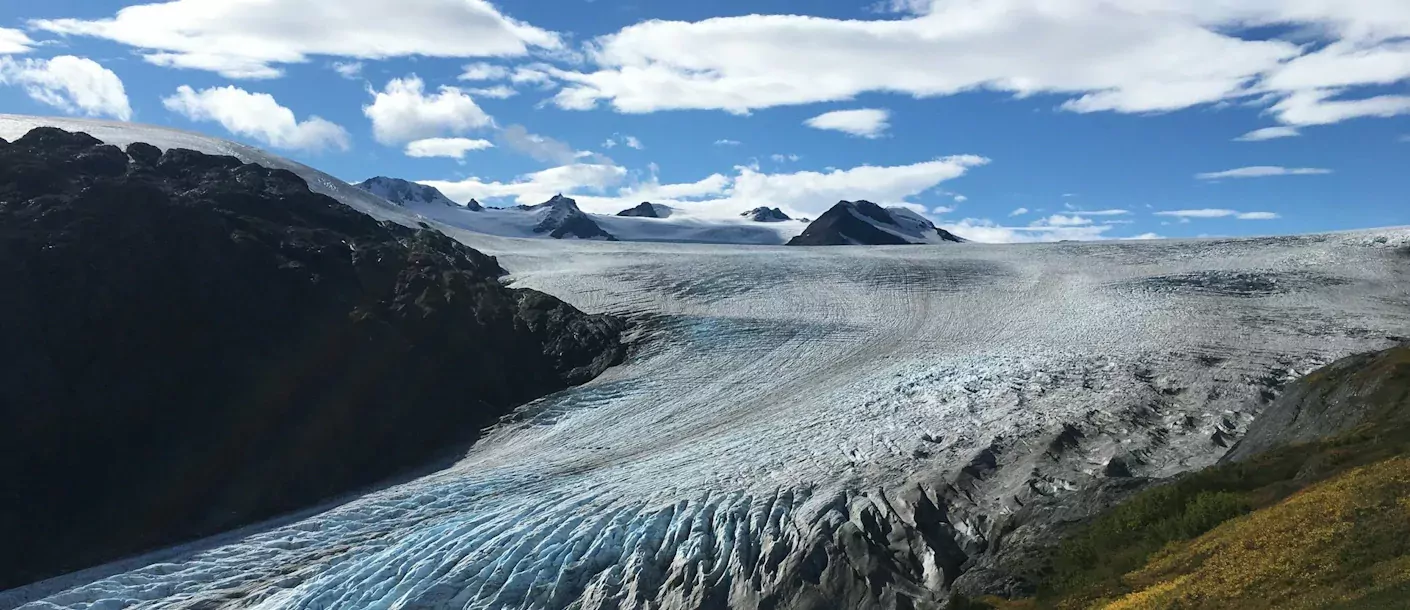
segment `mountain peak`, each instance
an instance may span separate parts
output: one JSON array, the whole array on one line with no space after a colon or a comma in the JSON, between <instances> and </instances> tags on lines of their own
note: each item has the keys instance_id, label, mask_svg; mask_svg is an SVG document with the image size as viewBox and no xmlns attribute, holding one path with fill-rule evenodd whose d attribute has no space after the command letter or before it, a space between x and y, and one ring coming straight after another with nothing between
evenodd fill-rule
<instances>
[{"instance_id":1,"label":"mountain peak","mask_svg":"<svg viewBox=\"0 0 1410 610\"><path fill-rule=\"evenodd\" d=\"M911 210L902 207L884 208L867 200L845 201L839 202L811 223L801 234L789 241L787 245L906 245L915 244L956 243L966 241L938 227L929 220Z\"/></svg>"},{"instance_id":2,"label":"mountain peak","mask_svg":"<svg viewBox=\"0 0 1410 610\"><path fill-rule=\"evenodd\" d=\"M647 202L643 202L635 206L617 213L616 215L621 217L667 218L670 214L669 208Z\"/></svg>"},{"instance_id":3,"label":"mountain peak","mask_svg":"<svg viewBox=\"0 0 1410 610\"><path fill-rule=\"evenodd\" d=\"M355 186L400 206L434 204L458 208L462 207L433 187L401 179L384 176L377 176L363 181ZM473 205L463 206L473 211L479 211L483 209L478 203L472 200Z\"/></svg>"},{"instance_id":4,"label":"mountain peak","mask_svg":"<svg viewBox=\"0 0 1410 610\"><path fill-rule=\"evenodd\" d=\"M764 206L760 206L742 213L741 216L757 222L776 222L793 220L779 208L771 208Z\"/></svg>"}]
</instances>

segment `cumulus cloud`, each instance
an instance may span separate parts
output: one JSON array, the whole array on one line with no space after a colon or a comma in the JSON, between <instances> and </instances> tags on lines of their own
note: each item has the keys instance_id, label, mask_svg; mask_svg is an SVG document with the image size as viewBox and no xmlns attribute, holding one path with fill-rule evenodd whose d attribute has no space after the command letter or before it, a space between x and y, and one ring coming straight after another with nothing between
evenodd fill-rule
<instances>
[{"instance_id":1,"label":"cumulus cloud","mask_svg":"<svg viewBox=\"0 0 1410 610\"><path fill-rule=\"evenodd\" d=\"M744 113L774 106L849 100L867 92L894 92L919 97L943 96L981 88L1024 96L1045 93L1068 96L1059 106L1069 112L1161 112L1264 95L1277 102L1271 110L1278 121L1291 126L1321 124L1362 116L1390 116L1410 112L1410 95L1360 95L1365 88L1402 83L1410 76L1410 7L1395 2L1326 0L1169 3L1154 1L1071 0L1057 4L1044 0L994 0L979 2L928 0L883 0L872 8L905 14L900 18L836 19L799 15L744 15L691 22L655 20L639 23L594 40L588 47L592 70L553 72L564 85L554 103L568 109L587 109L603 103L627 113L694 108ZM1283 27L1285 39L1248 34L1249 29L1267 25Z\"/></svg>"},{"instance_id":2,"label":"cumulus cloud","mask_svg":"<svg viewBox=\"0 0 1410 610\"><path fill-rule=\"evenodd\" d=\"M0 84L21 86L32 99L59 109L66 113L109 117L129 121L133 113L122 82L116 74L90 59L65 55L47 59L27 59L17 60L7 56L0 56Z\"/></svg>"},{"instance_id":3,"label":"cumulus cloud","mask_svg":"<svg viewBox=\"0 0 1410 610\"><path fill-rule=\"evenodd\" d=\"M963 203L968 201L968 197L964 195L957 194L953 196L953 200L957 203Z\"/></svg>"},{"instance_id":4,"label":"cumulus cloud","mask_svg":"<svg viewBox=\"0 0 1410 610\"><path fill-rule=\"evenodd\" d=\"M1242 220L1272 220L1282 218L1279 214L1268 212L1240 212L1236 210L1224 209L1185 209L1181 210L1159 211L1154 214L1158 216L1173 217L1186 221L1192 219L1226 218L1231 217Z\"/></svg>"},{"instance_id":5,"label":"cumulus cloud","mask_svg":"<svg viewBox=\"0 0 1410 610\"><path fill-rule=\"evenodd\" d=\"M1230 178L1250 178L1295 175L1317 175L1330 174L1333 170L1322 168L1290 168L1278 166L1252 166L1220 171L1195 174L1197 178L1203 180L1214 180Z\"/></svg>"},{"instance_id":6,"label":"cumulus cloud","mask_svg":"<svg viewBox=\"0 0 1410 610\"><path fill-rule=\"evenodd\" d=\"M816 129L841 131L855 136L869 138L879 138L889 127L889 109L864 109L842 110L825 113L806 120L805 124Z\"/></svg>"},{"instance_id":7,"label":"cumulus cloud","mask_svg":"<svg viewBox=\"0 0 1410 610\"><path fill-rule=\"evenodd\" d=\"M35 20L31 26L59 34L98 37L141 49L146 60L158 65L214 71L230 78L270 78L282 75L281 64L302 63L314 55L371 59L410 56L449 57L509 57L526 55L532 48L555 49L563 47L559 35L507 17L486 0L405 0L395 3L378 0L176 0L124 7L110 18Z\"/></svg>"},{"instance_id":8,"label":"cumulus cloud","mask_svg":"<svg viewBox=\"0 0 1410 610\"><path fill-rule=\"evenodd\" d=\"M513 88L506 85L497 85L489 87L464 89L465 92L475 96L496 99L506 99L517 95L518 91Z\"/></svg>"},{"instance_id":9,"label":"cumulus cloud","mask_svg":"<svg viewBox=\"0 0 1410 610\"><path fill-rule=\"evenodd\" d=\"M607 188L621 183L627 174L625 168L613 165L576 163L547 169L520 176L511 182L487 181L474 177L456 181L421 180L421 183L435 187L452 200L463 202L473 198L482 201L509 199L517 204L530 205L543 202L559 193L575 194L601 192Z\"/></svg>"},{"instance_id":10,"label":"cumulus cloud","mask_svg":"<svg viewBox=\"0 0 1410 610\"><path fill-rule=\"evenodd\" d=\"M28 52L34 43L23 31L7 28L0 28L0 55L16 54Z\"/></svg>"},{"instance_id":11,"label":"cumulus cloud","mask_svg":"<svg viewBox=\"0 0 1410 610\"><path fill-rule=\"evenodd\" d=\"M1092 220L1083 216L1067 215L1052 215L1045 219L1031 223L1031 226L1040 226L1063 227L1080 226L1093 224Z\"/></svg>"},{"instance_id":12,"label":"cumulus cloud","mask_svg":"<svg viewBox=\"0 0 1410 610\"><path fill-rule=\"evenodd\" d=\"M462 74L458 77L460 80L473 81L500 80L507 79L510 74L509 69L503 66L491 64L483 62L469 64L464 66Z\"/></svg>"},{"instance_id":13,"label":"cumulus cloud","mask_svg":"<svg viewBox=\"0 0 1410 610\"><path fill-rule=\"evenodd\" d=\"M1275 126L1254 130L1246 133L1234 139L1236 141L1264 141L1272 139L1301 136L1300 132L1296 127L1282 126Z\"/></svg>"},{"instance_id":14,"label":"cumulus cloud","mask_svg":"<svg viewBox=\"0 0 1410 610\"><path fill-rule=\"evenodd\" d=\"M632 149L643 150L645 147L637 137L629 135L615 134L603 142L602 147L610 149L620 144Z\"/></svg>"},{"instance_id":15,"label":"cumulus cloud","mask_svg":"<svg viewBox=\"0 0 1410 610\"><path fill-rule=\"evenodd\" d=\"M345 79L354 80L360 78L364 66L362 62L352 61L354 62L335 62L331 65L332 69Z\"/></svg>"},{"instance_id":16,"label":"cumulus cloud","mask_svg":"<svg viewBox=\"0 0 1410 610\"><path fill-rule=\"evenodd\" d=\"M495 147L492 142L482 139L454 138L430 138L409 142L405 149L405 154L410 157L422 158L441 157L463 160L467 152Z\"/></svg>"},{"instance_id":17,"label":"cumulus cloud","mask_svg":"<svg viewBox=\"0 0 1410 610\"><path fill-rule=\"evenodd\" d=\"M193 121L212 121L220 124L230 133L250 138L262 144L277 148L310 151L317 151L329 148L348 150L350 138L345 128L314 115L301 122L297 121L293 111L277 103L273 96L263 93L251 93L233 86L207 88L197 91L183 84L174 94L162 100L165 107Z\"/></svg>"},{"instance_id":18,"label":"cumulus cloud","mask_svg":"<svg viewBox=\"0 0 1410 610\"><path fill-rule=\"evenodd\" d=\"M372 122L374 138L381 143L390 145L451 134L462 134L468 131L493 125L493 121L466 92L454 87L441 86L436 94L425 93L425 84L418 76L412 76L390 80L382 91L369 91L373 96L373 103L363 106L363 112Z\"/></svg>"},{"instance_id":19,"label":"cumulus cloud","mask_svg":"<svg viewBox=\"0 0 1410 610\"><path fill-rule=\"evenodd\" d=\"M788 154L777 153L770 155L770 160L771 160L777 163L792 162L797 162L802 158L798 155L792 153Z\"/></svg>"},{"instance_id":20,"label":"cumulus cloud","mask_svg":"<svg viewBox=\"0 0 1410 610\"><path fill-rule=\"evenodd\" d=\"M1030 210L1025 207L1020 207L1009 213L1009 217L1013 217L1028 214Z\"/></svg>"}]
</instances>

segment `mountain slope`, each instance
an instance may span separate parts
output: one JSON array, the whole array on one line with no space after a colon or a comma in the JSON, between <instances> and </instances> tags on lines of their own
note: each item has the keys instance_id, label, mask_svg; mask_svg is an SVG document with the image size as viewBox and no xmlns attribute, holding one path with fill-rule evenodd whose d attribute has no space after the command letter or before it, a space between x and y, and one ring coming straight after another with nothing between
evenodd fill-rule
<instances>
[{"instance_id":1,"label":"mountain slope","mask_svg":"<svg viewBox=\"0 0 1410 610\"><path fill-rule=\"evenodd\" d=\"M470 211L482 211L480 204L472 198L464 207L446 197L438 190L432 187L400 179L379 176L365 180L355 186L400 206L425 205L439 205L457 209L463 208Z\"/></svg>"},{"instance_id":2,"label":"mountain slope","mask_svg":"<svg viewBox=\"0 0 1410 610\"><path fill-rule=\"evenodd\" d=\"M5 389L0 445L9 474L0 479L0 589L246 524L315 503L425 463L474 439L479 430L515 406L596 376L622 356L617 319L588 315L544 293L502 287L498 262L441 234L377 221L309 188L292 172L241 163L238 159L133 143L124 151L82 134L39 127L13 143L0 144L0 349L0 383Z\"/></svg>"},{"instance_id":3,"label":"mountain slope","mask_svg":"<svg viewBox=\"0 0 1410 610\"><path fill-rule=\"evenodd\" d=\"M895 245L949 243L959 243L965 240L934 226L929 220L902 208L885 209L868 201L841 201L811 223L802 233L789 241L787 245L804 246L866 245Z\"/></svg>"}]
</instances>

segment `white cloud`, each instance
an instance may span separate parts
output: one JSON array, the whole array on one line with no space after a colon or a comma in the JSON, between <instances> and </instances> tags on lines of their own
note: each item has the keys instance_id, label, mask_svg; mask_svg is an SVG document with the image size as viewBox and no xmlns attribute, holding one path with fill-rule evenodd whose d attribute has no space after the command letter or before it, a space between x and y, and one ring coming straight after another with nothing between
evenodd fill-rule
<instances>
[{"instance_id":1,"label":"white cloud","mask_svg":"<svg viewBox=\"0 0 1410 610\"><path fill-rule=\"evenodd\" d=\"M957 203L963 203L968 201L968 196L958 194L953 196L953 200Z\"/></svg>"},{"instance_id":2,"label":"white cloud","mask_svg":"<svg viewBox=\"0 0 1410 610\"><path fill-rule=\"evenodd\" d=\"M1081 216L1059 215L1052 215L1045 219L1033 222L1030 226L1040 226L1065 227L1089 225L1093 224L1092 219Z\"/></svg>"},{"instance_id":3,"label":"white cloud","mask_svg":"<svg viewBox=\"0 0 1410 610\"><path fill-rule=\"evenodd\" d=\"M442 86L436 94L426 95L424 82L418 76L412 75L405 78L391 79L381 92L368 90L374 97L373 103L363 107L363 113L372 121L374 137L378 142L389 145L450 134L461 134L471 130L493 125L493 119L481 109L467 93L455 87Z\"/></svg>"},{"instance_id":4,"label":"white cloud","mask_svg":"<svg viewBox=\"0 0 1410 610\"><path fill-rule=\"evenodd\" d=\"M1163 239L1163 236L1152 232L1147 232L1135 236L1119 238L1125 240L1148 240Z\"/></svg>"},{"instance_id":5,"label":"white cloud","mask_svg":"<svg viewBox=\"0 0 1410 610\"><path fill-rule=\"evenodd\" d=\"M1147 113L1267 96L1279 121L1290 126L1322 124L1360 116L1390 116L1410 112L1410 95L1359 96L1358 88L1397 84L1410 77L1410 5L1393 0L1259 0L1171 3L1158 0L988 0L983 2L943 0L882 0L872 8L905 14L900 18L835 19L798 15L744 15L691 22L655 20L638 23L597 39L587 47L592 70L552 72L565 85L553 101L565 109L587 109L606 102L621 112L633 113L672 109L716 109L739 113L776 106L851 100L867 92L889 92L921 97L944 96L981 88L1024 96L1045 93L1068 96L1059 106L1067 111ZM1284 39L1246 33L1259 26L1280 26Z\"/></svg>"},{"instance_id":6,"label":"white cloud","mask_svg":"<svg viewBox=\"0 0 1410 610\"><path fill-rule=\"evenodd\" d=\"M609 187L619 184L626 176L625 168L613 165L595 164L572 164L552 168L524 175L511 182L485 181L473 177L458 181L421 180L422 184L433 186L455 201L463 202L473 198L482 201L510 199L518 204L529 205L543 202L558 193L573 194L585 192L600 192Z\"/></svg>"},{"instance_id":7,"label":"white cloud","mask_svg":"<svg viewBox=\"0 0 1410 610\"><path fill-rule=\"evenodd\" d=\"M1052 225L1045 220L1026 226L1005 226L988 219L967 218L958 222L948 223L940 223L938 226L964 238L983 243L1013 243L1048 242L1066 240L1090 240L1103 239L1106 233L1114 227L1107 225Z\"/></svg>"},{"instance_id":8,"label":"white cloud","mask_svg":"<svg viewBox=\"0 0 1410 610\"><path fill-rule=\"evenodd\" d=\"M1009 213L1009 217L1013 217L1027 214L1031 211L1025 207L1020 207Z\"/></svg>"},{"instance_id":9,"label":"white cloud","mask_svg":"<svg viewBox=\"0 0 1410 610\"><path fill-rule=\"evenodd\" d=\"M805 171L790 173L766 174L753 167L737 166L733 176L715 174L694 183L659 184L654 175L643 183L623 185L613 191L628 175L625 169L614 165L574 163L521 176L510 182L486 181L476 178L459 181L425 181L459 202L474 197L480 200L510 199L517 203L538 203L559 192L574 196L585 211L613 213L644 200L690 208L698 214L731 217L744 210L763 205L782 208L791 215L815 216L841 200L866 199L882 205L914 205L906 200L989 161L981 157L962 155L908 165L887 167L867 166L825 172Z\"/></svg>"},{"instance_id":10,"label":"white cloud","mask_svg":"<svg viewBox=\"0 0 1410 610\"><path fill-rule=\"evenodd\" d=\"M719 139L714 142L715 145L720 146L737 146L741 144L741 142L736 140L726 139Z\"/></svg>"},{"instance_id":11,"label":"white cloud","mask_svg":"<svg viewBox=\"0 0 1410 610\"><path fill-rule=\"evenodd\" d=\"M506 85L495 85L495 86L483 88L472 88L463 90L467 93L478 96L495 99L506 99L517 95L518 91L513 88Z\"/></svg>"},{"instance_id":12,"label":"white cloud","mask_svg":"<svg viewBox=\"0 0 1410 610\"><path fill-rule=\"evenodd\" d=\"M0 55L17 54L28 52L34 43L23 31L7 28L0 27Z\"/></svg>"},{"instance_id":13,"label":"white cloud","mask_svg":"<svg viewBox=\"0 0 1410 610\"><path fill-rule=\"evenodd\" d=\"M952 213L957 209L955 207L947 206L936 206L930 210L931 214L938 216L941 216Z\"/></svg>"},{"instance_id":14,"label":"white cloud","mask_svg":"<svg viewBox=\"0 0 1410 610\"><path fill-rule=\"evenodd\" d=\"M646 183L623 189L618 196L623 198L650 201L672 201L693 200L725 193L731 184L731 179L723 174L716 173L695 183L661 184L654 179Z\"/></svg>"},{"instance_id":15,"label":"white cloud","mask_svg":"<svg viewBox=\"0 0 1410 610\"><path fill-rule=\"evenodd\" d=\"M377 0L177 0L124 7L112 17L94 20L68 19L31 21L31 26L56 33L104 38L144 50L144 58L158 65L214 71L231 78L270 78L282 75L282 64L306 62L313 55L373 59L419 55L433 57L508 57L525 55L531 48L554 49L563 47L558 35L507 17L486 0L404 0L396 3Z\"/></svg>"},{"instance_id":16,"label":"white cloud","mask_svg":"<svg viewBox=\"0 0 1410 610\"><path fill-rule=\"evenodd\" d=\"M361 77L362 70L364 66L362 62L355 62L334 62L331 67L341 76L346 79L355 80Z\"/></svg>"},{"instance_id":17,"label":"white cloud","mask_svg":"<svg viewBox=\"0 0 1410 610\"><path fill-rule=\"evenodd\" d=\"M1183 222L1193 218L1197 219L1224 218L1232 217L1242 220L1274 220L1282 217L1278 214L1271 212L1240 212L1236 210L1224 209L1187 209L1183 210L1159 211L1154 214L1160 216L1180 218Z\"/></svg>"},{"instance_id":18,"label":"white cloud","mask_svg":"<svg viewBox=\"0 0 1410 610\"><path fill-rule=\"evenodd\" d=\"M889 127L889 109L864 109L842 110L825 113L806 120L805 124L816 129L841 131L856 136L870 138L879 138Z\"/></svg>"},{"instance_id":19,"label":"white cloud","mask_svg":"<svg viewBox=\"0 0 1410 610\"><path fill-rule=\"evenodd\" d=\"M7 56L0 56L0 84L21 86L33 100L58 108L66 113L109 117L129 121L133 113L123 84L116 74L90 59L65 55L47 59L13 59Z\"/></svg>"},{"instance_id":20,"label":"white cloud","mask_svg":"<svg viewBox=\"0 0 1410 610\"><path fill-rule=\"evenodd\" d=\"M543 162L561 165L571 165L579 162L579 160L593 154L577 151L567 144L549 137L531 133L525 127L516 124L508 126L500 130L497 135L501 143L516 151ZM599 158L597 165L612 165L611 159Z\"/></svg>"},{"instance_id":21,"label":"white cloud","mask_svg":"<svg viewBox=\"0 0 1410 610\"><path fill-rule=\"evenodd\" d=\"M462 74L458 78L461 80L471 81L502 80L507 78L511 75L507 67L482 62L469 64L464 66Z\"/></svg>"},{"instance_id":22,"label":"white cloud","mask_svg":"<svg viewBox=\"0 0 1410 610\"><path fill-rule=\"evenodd\" d=\"M453 158L459 160L463 159L466 153L470 151L487 149L495 146L490 141L482 139L452 138L431 138L409 142L405 149L405 154L410 157L422 158L437 157Z\"/></svg>"},{"instance_id":23,"label":"white cloud","mask_svg":"<svg viewBox=\"0 0 1410 610\"><path fill-rule=\"evenodd\" d=\"M1082 216L1119 216L1131 214L1130 210L1120 209L1085 210L1069 205L1064 205L1067 209L1068 214Z\"/></svg>"},{"instance_id":24,"label":"white cloud","mask_svg":"<svg viewBox=\"0 0 1410 610\"><path fill-rule=\"evenodd\" d=\"M643 150L645 147L637 137L629 135L615 134L605 140L601 145L604 148L610 149L620 144L636 150Z\"/></svg>"},{"instance_id":25,"label":"white cloud","mask_svg":"<svg viewBox=\"0 0 1410 610\"><path fill-rule=\"evenodd\" d=\"M1276 126L1258 129L1246 133L1234 139L1236 141L1264 141L1273 139L1299 136L1301 135L1298 129L1294 127L1284 126Z\"/></svg>"},{"instance_id":26,"label":"white cloud","mask_svg":"<svg viewBox=\"0 0 1410 610\"><path fill-rule=\"evenodd\" d=\"M313 151L329 148L348 149L350 139L346 129L314 115L299 123L291 110L278 104L273 96L263 93L253 93L231 86L210 88L197 91L183 84L174 95L162 99L164 107L193 121L215 121L231 133L250 138L262 144L277 148Z\"/></svg>"},{"instance_id":27,"label":"white cloud","mask_svg":"<svg viewBox=\"0 0 1410 610\"><path fill-rule=\"evenodd\" d=\"M1279 214L1271 212L1248 212L1238 214L1235 218L1242 220L1273 220L1281 218Z\"/></svg>"},{"instance_id":28,"label":"white cloud","mask_svg":"<svg viewBox=\"0 0 1410 610\"><path fill-rule=\"evenodd\" d=\"M776 153L769 156L771 160L777 163L792 162L797 162L802 158L798 155L792 153L788 154Z\"/></svg>"},{"instance_id":29,"label":"white cloud","mask_svg":"<svg viewBox=\"0 0 1410 610\"><path fill-rule=\"evenodd\" d=\"M1219 218L1233 216L1239 213L1235 210L1221 209L1187 209L1185 210L1159 211L1154 214L1160 216L1183 218Z\"/></svg>"},{"instance_id":30,"label":"white cloud","mask_svg":"<svg viewBox=\"0 0 1410 610\"><path fill-rule=\"evenodd\" d=\"M1330 174L1333 170L1322 168L1291 168L1276 166L1251 166L1215 172L1208 172L1197 174L1196 178L1204 180L1213 180L1231 178L1249 178L1294 175L1317 175Z\"/></svg>"}]
</instances>

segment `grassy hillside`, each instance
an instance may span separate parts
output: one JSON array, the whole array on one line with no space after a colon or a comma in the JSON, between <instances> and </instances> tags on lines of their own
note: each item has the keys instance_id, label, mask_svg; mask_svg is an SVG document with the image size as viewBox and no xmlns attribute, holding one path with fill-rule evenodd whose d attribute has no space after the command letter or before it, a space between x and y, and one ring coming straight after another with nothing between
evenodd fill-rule
<instances>
[{"instance_id":1,"label":"grassy hillside","mask_svg":"<svg viewBox=\"0 0 1410 610\"><path fill-rule=\"evenodd\" d=\"M1036 598L1025 600L984 599L969 606L1011 609L1067 608L1147 609L1190 608L1410 608L1410 385L1410 348L1401 347L1356 362L1356 366L1329 367L1304 378L1294 390L1301 396L1338 396L1338 404L1306 403L1291 408L1355 412L1359 424L1323 440L1280 447L1240 462L1219 465L1143 492L1103 515L1053 549L1051 573Z\"/></svg>"}]
</instances>

